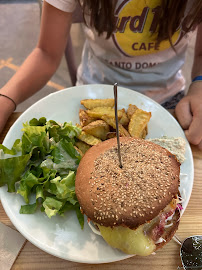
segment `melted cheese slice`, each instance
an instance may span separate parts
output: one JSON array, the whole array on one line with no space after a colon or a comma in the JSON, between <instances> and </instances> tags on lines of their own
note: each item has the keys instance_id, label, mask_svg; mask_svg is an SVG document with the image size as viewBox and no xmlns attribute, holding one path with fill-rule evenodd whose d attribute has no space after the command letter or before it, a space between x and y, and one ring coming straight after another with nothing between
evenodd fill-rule
<instances>
[{"instance_id":1,"label":"melted cheese slice","mask_svg":"<svg viewBox=\"0 0 202 270\"><path fill-rule=\"evenodd\" d=\"M136 230L132 230L128 228L119 226L114 228L102 226L98 224L96 225L98 226L102 236L107 243L111 246L120 250L128 254L133 254L143 256L147 256L154 252L156 248L156 246L153 240L143 233L143 226L139 226Z\"/></svg>"}]
</instances>

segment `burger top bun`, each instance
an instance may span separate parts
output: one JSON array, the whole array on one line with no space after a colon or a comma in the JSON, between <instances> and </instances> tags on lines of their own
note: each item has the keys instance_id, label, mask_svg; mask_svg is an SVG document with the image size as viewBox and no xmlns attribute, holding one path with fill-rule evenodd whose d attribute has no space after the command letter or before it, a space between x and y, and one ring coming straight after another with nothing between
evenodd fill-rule
<instances>
[{"instance_id":1,"label":"burger top bun","mask_svg":"<svg viewBox=\"0 0 202 270\"><path fill-rule=\"evenodd\" d=\"M89 149L83 157L80 163L77 171L75 185L77 197L83 212L88 218L94 222L104 226L125 226L134 229L157 216L171 201L178 193L180 168L180 164L174 155L160 146L145 140L126 137L120 137L120 145L123 168L119 167L117 144L116 138L110 139L100 143Z\"/></svg>"}]
</instances>

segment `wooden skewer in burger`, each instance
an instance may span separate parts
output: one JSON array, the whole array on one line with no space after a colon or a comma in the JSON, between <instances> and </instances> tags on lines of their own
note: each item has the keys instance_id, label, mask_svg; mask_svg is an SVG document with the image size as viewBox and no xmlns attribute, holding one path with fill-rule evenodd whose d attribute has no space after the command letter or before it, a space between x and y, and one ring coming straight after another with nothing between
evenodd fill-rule
<instances>
[{"instance_id":1,"label":"wooden skewer in burger","mask_svg":"<svg viewBox=\"0 0 202 270\"><path fill-rule=\"evenodd\" d=\"M116 116L117 130L117 138L110 139L100 143L90 148L83 157L78 168L75 181L76 195L81 206L81 210L97 227L105 241L111 246L119 249L128 254L134 254L142 256L147 256L163 246L171 240L178 227L180 215L179 209L181 206L178 197L179 193L180 173L180 164L175 156L164 148L149 141L127 137L119 137L118 130L118 120ZM117 83L114 87L115 97L115 112L117 109Z\"/></svg>"}]
</instances>

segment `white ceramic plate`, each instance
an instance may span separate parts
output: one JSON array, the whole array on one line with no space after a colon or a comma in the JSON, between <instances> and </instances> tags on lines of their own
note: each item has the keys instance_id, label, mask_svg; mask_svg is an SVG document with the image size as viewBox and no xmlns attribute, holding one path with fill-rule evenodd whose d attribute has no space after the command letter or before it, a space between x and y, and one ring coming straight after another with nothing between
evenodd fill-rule
<instances>
[{"instance_id":1,"label":"white ceramic plate","mask_svg":"<svg viewBox=\"0 0 202 270\"><path fill-rule=\"evenodd\" d=\"M14 225L22 235L32 243L41 249L53 255L67 260L85 263L104 263L122 260L130 256L108 246L101 237L94 234L85 222L84 230L80 229L76 216L73 212L67 213L64 217L56 216L49 219L44 213L38 212L33 215L23 215L19 214L20 207L24 202L20 195L7 193L7 187L1 187L0 192L1 200L4 208L8 216ZM74 124L79 122L78 112L81 107L80 103L80 99L113 98L113 86L105 85L85 85L87 86L72 87L52 94L40 100L23 113L10 129L4 141L4 145L8 147L12 146L16 138L20 138L21 134L22 123L28 121L34 117L38 118L45 116L48 120L52 119L61 122L70 121ZM119 108L127 108L130 103L135 104L142 109L153 112L148 127L149 132L147 138L153 138L160 137L164 135L171 136L180 136L185 138L183 131L177 122L166 110L146 96L122 87L118 87L118 100ZM185 210L191 194L193 183L193 159L190 147L187 141L186 148L186 160L181 167L181 172L188 175L187 179L182 181L180 187L181 191L185 190L186 198L183 204Z\"/></svg>"}]
</instances>

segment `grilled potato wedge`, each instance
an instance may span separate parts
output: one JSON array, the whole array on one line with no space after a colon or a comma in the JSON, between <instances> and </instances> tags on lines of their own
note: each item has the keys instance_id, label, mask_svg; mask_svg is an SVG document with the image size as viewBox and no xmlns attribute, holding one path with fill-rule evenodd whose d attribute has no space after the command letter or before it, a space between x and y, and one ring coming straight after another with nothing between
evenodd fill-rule
<instances>
[{"instance_id":1,"label":"grilled potato wedge","mask_svg":"<svg viewBox=\"0 0 202 270\"><path fill-rule=\"evenodd\" d=\"M110 130L110 128L109 126L105 121L101 120L97 120L92 122L86 126L82 128L82 130L89 134L90 134L102 140L106 140L107 136L107 134Z\"/></svg>"},{"instance_id":2,"label":"grilled potato wedge","mask_svg":"<svg viewBox=\"0 0 202 270\"><path fill-rule=\"evenodd\" d=\"M82 141L88 144L89 145L93 146L94 145L99 144L97 143L101 142L101 140L97 138L92 135L89 134L84 131L81 132L81 133L77 138Z\"/></svg>"},{"instance_id":3,"label":"grilled potato wedge","mask_svg":"<svg viewBox=\"0 0 202 270\"><path fill-rule=\"evenodd\" d=\"M116 123L115 118L111 118L106 115L104 115L103 114L102 119L116 130ZM126 129L119 123L119 132L120 136L125 136L130 137L130 135Z\"/></svg>"},{"instance_id":4,"label":"grilled potato wedge","mask_svg":"<svg viewBox=\"0 0 202 270\"><path fill-rule=\"evenodd\" d=\"M87 114L85 110L80 109L79 114L80 123L81 127L85 126L94 121L95 121L95 118L91 117Z\"/></svg>"},{"instance_id":5,"label":"grilled potato wedge","mask_svg":"<svg viewBox=\"0 0 202 270\"><path fill-rule=\"evenodd\" d=\"M97 107L91 110L88 110L86 111L89 116L97 119L102 119L100 118L104 115L108 115L106 116L113 118L111 117L115 117L115 112L114 108L110 107ZM121 111L120 109L118 112L118 118L120 119L122 117L123 113L122 109Z\"/></svg>"},{"instance_id":6,"label":"grilled potato wedge","mask_svg":"<svg viewBox=\"0 0 202 270\"><path fill-rule=\"evenodd\" d=\"M127 111L127 115L130 120L132 116L138 108L136 105L129 104Z\"/></svg>"},{"instance_id":7,"label":"grilled potato wedge","mask_svg":"<svg viewBox=\"0 0 202 270\"><path fill-rule=\"evenodd\" d=\"M147 125L151 117L151 112L147 112L140 109L137 109L134 114L133 114L131 118L128 126L128 130L130 134L132 137L143 138L143 136L146 136L144 132L143 132Z\"/></svg>"},{"instance_id":8,"label":"grilled potato wedge","mask_svg":"<svg viewBox=\"0 0 202 270\"><path fill-rule=\"evenodd\" d=\"M84 99L86 100L81 100L81 106L82 104L85 108L89 109L92 109L98 107L113 107L114 105L114 99Z\"/></svg>"},{"instance_id":9,"label":"grilled potato wedge","mask_svg":"<svg viewBox=\"0 0 202 270\"><path fill-rule=\"evenodd\" d=\"M83 153L84 156L85 153L91 146L82 141L78 140L79 141L75 142L76 147Z\"/></svg>"},{"instance_id":10,"label":"grilled potato wedge","mask_svg":"<svg viewBox=\"0 0 202 270\"><path fill-rule=\"evenodd\" d=\"M123 109L121 110L123 114L122 115L122 116L119 121L120 124L126 127L129 123L129 119L125 111L125 109Z\"/></svg>"}]
</instances>

